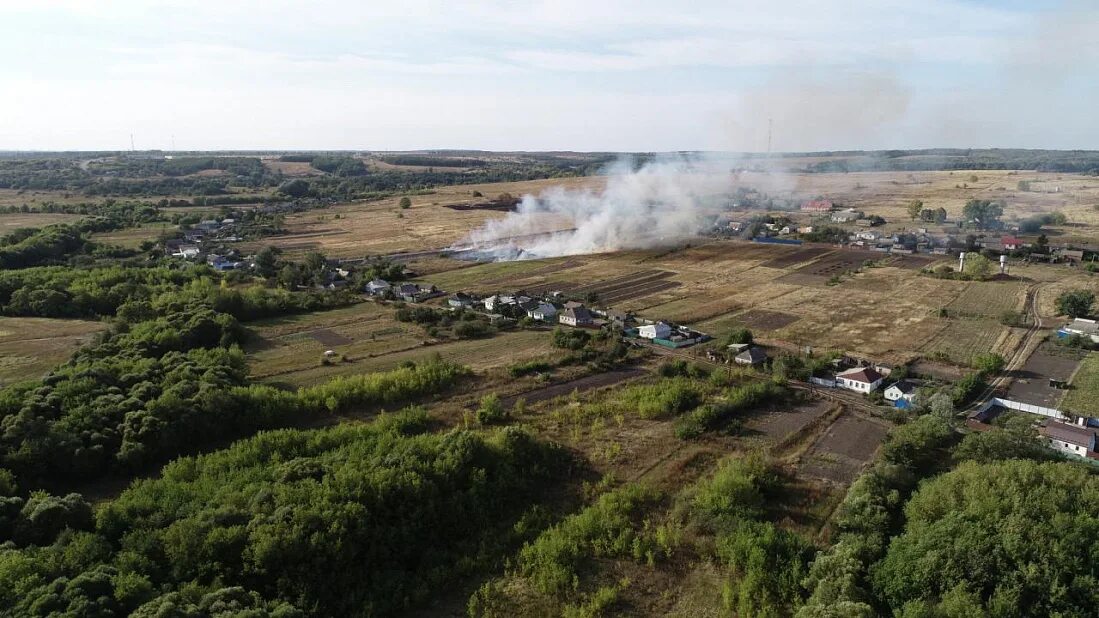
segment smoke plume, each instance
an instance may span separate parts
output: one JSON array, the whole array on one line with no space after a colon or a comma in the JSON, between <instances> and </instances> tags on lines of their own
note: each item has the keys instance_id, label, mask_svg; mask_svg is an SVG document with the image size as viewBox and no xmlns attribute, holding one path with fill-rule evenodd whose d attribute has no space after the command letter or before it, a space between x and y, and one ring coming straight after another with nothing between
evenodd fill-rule
<instances>
[{"instance_id":1,"label":"smoke plume","mask_svg":"<svg viewBox=\"0 0 1099 618\"><path fill-rule=\"evenodd\" d=\"M638 166L631 159L619 159L607 169L606 187L602 190L552 188L538 196L525 195L516 211L487 223L451 249L480 259L499 260L531 259L673 245L695 236L706 229L729 201L734 182L734 161L702 156L667 155Z\"/></svg>"}]
</instances>

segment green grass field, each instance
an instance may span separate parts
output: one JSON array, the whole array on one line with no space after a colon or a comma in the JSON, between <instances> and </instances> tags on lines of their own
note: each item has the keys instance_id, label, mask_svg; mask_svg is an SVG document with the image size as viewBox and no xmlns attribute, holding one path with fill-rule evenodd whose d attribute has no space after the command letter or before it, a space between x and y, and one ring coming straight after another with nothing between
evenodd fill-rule
<instances>
[{"instance_id":1,"label":"green grass field","mask_svg":"<svg viewBox=\"0 0 1099 618\"><path fill-rule=\"evenodd\" d=\"M1099 416L1099 354L1092 352L1086 357L1081 364L1071 382L1072 387L1061 400L1060 409L1082 415L1093 416Z\"/></svg>"}]
</instances>

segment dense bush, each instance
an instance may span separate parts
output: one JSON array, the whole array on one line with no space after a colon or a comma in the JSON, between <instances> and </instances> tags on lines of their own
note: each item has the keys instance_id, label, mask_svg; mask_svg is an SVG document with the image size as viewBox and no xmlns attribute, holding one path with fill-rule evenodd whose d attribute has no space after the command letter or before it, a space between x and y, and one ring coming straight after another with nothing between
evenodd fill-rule
<instances>
[{"instance_id":1,"label":"dense bush","mask_svg":"<svg viewBox=\"0 0 1099 618\"><path fill-rule=\"evenodd\" d=\"M631 385L619 391L615 397L616 404L636 412L641 418L652 419L679 414L695 408L702 400L702 393L689 379L671 378L648 384Z\"/></svg>"},{"instance_id":2,"label":"dense bush","mask_svg":"<svg viewBox=\"0 0 1099 618\"><path fill-rule=\"evenodd\" d=\"M513 538L513 524L559 471L565 454L512 429L484 437L461 431L424 435L429 420L421 410L388 416L368 425L346 425L326 430L269 432L204 457L180 459L165 467L160 479L140 481L98 512L94 533L69 534L50 546L0 550L0 612L27 616L76 606L72 582L94 580L97 616L124 616L144 605L139 615L191 615L156 613L158 609L201 605L204 596L234 586L257 592L255 596L240 590L231 595L246 610L253 606L289 617L291 604L314 616L387 615L405 611L438 590L494 563Z\"/></svg>"},{"instance_id":3,"label":"dense bush","mask_svg":"<svg viewBox=\"0 0 1099 618\"><path fill-rule=\"evenodd\" d=\"M1009 461L989 464L964 463L959 468L921 486L905 507L906 522L902 534L893 540L886 555L873 572L874 586L889 606L934 616L951 597L964 608L966 615L1091 617L1099 603L1099 548L1093 540L1099 528L1099 477L1073 464Z\"/></svg>"},{"instance_id":4,"label":"dense bush","mask_svg":"<svg viewBox=\"0 0 1099 618\"><path fill-rule=\"evenodd\" d=\"M752 382L730 389L724 400L703 406L680 418L675 429L677 436L684 439L696 437L709 430L716 429L737 415L764 404L778 401L787 396L788 391L782 383L769 382Z\"/></svg>"}]
</instances>

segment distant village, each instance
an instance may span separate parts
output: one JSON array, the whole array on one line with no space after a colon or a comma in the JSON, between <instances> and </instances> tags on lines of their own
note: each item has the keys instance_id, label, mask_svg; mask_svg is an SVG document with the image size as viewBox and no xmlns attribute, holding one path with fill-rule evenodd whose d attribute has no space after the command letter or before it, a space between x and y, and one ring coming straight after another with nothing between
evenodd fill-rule
<instances>
[{"instance_id":1,"label":"distant village","mask_svg":"<svg viewBox=\"0 0 1099 618\"><path fill-rule=\"evenodd\" d=\"M787 216L758 217L745 221L726 219L715 222L714 235L745 238L755 242L786 244L821 242L891 254L929 254L948 255L980 250L1035 261L1076 264L1096 255L1090 248L1027 242L1009 227L1006 232L974 234L954 226L957 231L934 233L923 227L886 234L878 231L887 221L850 208L839 208L828 200L812 200L802 203L800 212L812 216L812 225L799 225ZM560 292L494 294L483 297L464 292L448 293L430 284L374 278L363 284L355 278L354 267L363 260L328 260L318 288L330 290L353 289L377 300L418 303L445 297L445 307L482 313L489 324L499 326L518 323L585 329L613 328L634 345L676 350L712 341L711 335L661 319L649 319L608 308L589 306ZM254 270L256 256L244 256L230 245L255 235L255 213L245 223L239 212L225 218L202 220L186 228L180 237L163 242L164 254L194 262L204 262L217 271ZM893 368L869 361L842 356L814 369L807 382L817 388L850 391L903 410L921 404L922 381L905 377L890 380ZM1099 460L1099 419L1074 418L1058 410L1004 397L992 397L968 415L967 425L978 431L989 428L995 416L1005 410L1025 411L1045 418L1038 430L1054 450L1071 455ZM750 343L729 343L705 349L705 358L710 362L764 368L774 360L763 346ZM1079 336L1099 346L1099 323L1081 318L1061 327L1058 337ZM265 216L292 212L299 206L291 203L265 206ZM940 227L952 227L940 213ZM855 225L851 231L834 225Z\"/></svg>"}]
</instances>

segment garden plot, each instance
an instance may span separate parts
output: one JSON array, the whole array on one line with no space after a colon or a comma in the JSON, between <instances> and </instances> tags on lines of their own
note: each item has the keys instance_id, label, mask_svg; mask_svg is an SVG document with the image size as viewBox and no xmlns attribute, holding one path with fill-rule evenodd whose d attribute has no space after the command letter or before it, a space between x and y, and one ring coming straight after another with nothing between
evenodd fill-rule
<instances>
[{"instance_id":1,"label":"garden plot","mask_svg":"<svg viewBox=\"0 0 1099 618\"><path fill-rule=\"evenodd\" d=\"M799 467L799 475L843 485L851 483L871 459L889 431L889 427L883 422L846 414L837 419L815 442L803 459Z\"/></svg>"}]
</instances>

